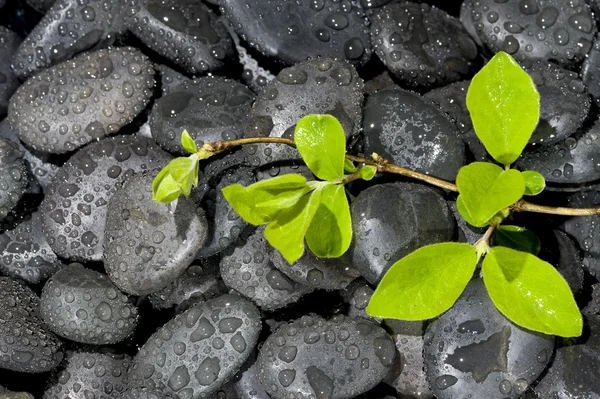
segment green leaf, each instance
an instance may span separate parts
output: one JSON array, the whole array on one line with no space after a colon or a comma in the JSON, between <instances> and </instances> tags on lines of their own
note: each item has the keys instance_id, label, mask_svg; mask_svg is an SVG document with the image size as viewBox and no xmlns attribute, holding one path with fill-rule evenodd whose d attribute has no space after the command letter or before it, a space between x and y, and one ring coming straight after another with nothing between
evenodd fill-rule
<instances>
[{"instance_id":1,"label":"green leaf","mask_svg":"<svg viewBox=\"0 0 600 399\"><path fill-rule=\"evenodd\" d=\"M374 317L390 318L406 320L423 320L435 317L449 309L456 301L465 288L472 276L477 264L477 257L475 248L469 244L448 242L424 246L396 262L385 275L374 293L366 310L368 314Z\"/></svg>"},{"instance_id":2,"label":"green leaf","mask_svg":"<svg viewBox=\"0 0 600 399\"><path fill-rule=\"evenodd\" d=\"M236 184L225 187L222 190L224 197L238 214L247 222L254 225L259 225L269 223L275 220L281 211L294 205L307 193L311 190L304 177L298 174L287 174L281 176L257 182L246 187Z\"/></svg>"},{"instance_id":3,"label":"green leaf","mask_svg":"<svg viewBox=\"0 0 600 399\"><path fill-rule=\"evenodd\" d=\"M350 160L346 158L344 160L344 173L352 174L353 173L357 171L357 169L353 162Z\"/></svg>"},{"instance_id":4,"label":"green leaf","mask_svg":"<svg viewBox=\"0 0 600 399\"><path fill-rule=\"evenodd\" d=\"M478 227L483 227L487 226L487 221L483 223L479 223L478 221L471 219L471 217L464 204L461 196L459 195L456 200L456 203L457 209L460 214L465 220L468 223L473 226Z\"/></svg>"},{"instance_id":5,"label":"green leaf","mask_svg":"<svg viewBox=\"0 0 600 399\"><path fill-rule=\"evenodd\" d=\"M495 245L511 248L518 251L527 252L537 256L541 248L541 244L539 238L534 233L527 229L519 226L511 225L502 225L497 227L494 238Z\"/></svg>"},{"instance_id":6,"label":"green leaf","mask_svg":"<svg viewBox=\"0 0 600 399\"><path fill-rule=\"evenodd\" d=\"M544 177L539 172L529 170L521 172L523 177L525 181L526 188L524 194L530 196L538 195L544 190L546 185Z\"/></svg>"},{"instance_id":7,"label":"green leaf","mask_svg":"<svg viewBox=\"0 0 600 399\"><path fill-rule=\"evenodd\" d=\"M528 142L538 122L540 111L540 96L532 79L518 64L511 56L503 52L499 52L473 78L467 93L466 102L477 135L493 158L501 164L508 165L514 162L519 156Z\"/></svg>"},{"instance_id":8,"label":"green leaf","mask_svg":"<svg viewBox=\"0 0 600 399\"><path fill-rule=\"evenodd\" d=\"M482 162L475 162L460 168L456 182L462 203L459 207L457 202L458 210L468 222L478 227L485 225L496 213L518 201L523 195L525 191L525 182L520 172L512 169L505 170L494 164Z\"/></svg>"},{"instance_id":9,"label":"green leaf","mask_svg":"<svg viewBox=\"0 0 600 399\"><path fill-rule=\"evenodd\" d=\"M377 171L377 167L370 165L365 165L367 166L363 166L360 170L360 174L362 179L368 181L370 180L376 175Z\"/></svg>"},{"instance_id":10,"label":"green leaf","mask_svg":"<svg viewBox=\"0 0 600 399\"><path fill-rule=\"evenodd\" d=\"M298 150L304 161L312 172L320 179L330 181L343 177L345 160L345 147L346 143L343 128L336 118L330 115L324 115L312 114L307 115L300 119L295 128L294 139Z\"/></svg>"},{"instance_id":11,"label":"green leaf","mask_svg":"<svg viewBox=\"0 0 600 399\"><path fill-rule=\"evenodd\" d=\"M306 233L306 240L309 247L316 256L326 258L341 257L348 249L352 239L352 226L349 206L344 187L345 186L341 185L331 185L325 186L322 190L321 202L309 227Z\"/></svg>"},{"instance_id":12,"label":"green leaf","mask_svg":"<svg viewBox=\"0 0 600 399\"><path fill-rule=\"evenodd\" d=\"M197 152L198 151L197 146L193 139L192 138L189 134L187 130L183 130L181 138L181 143L184 149L189 152L193 154Z\"/></svg>"},{"instance_id":13,"label":"green leaf","mask_svg":"<svg viewBox=\"0 0 600 399\"><path fill-rule=\"evenodd\" d=\"M319 206L321 200L322 190L318 189L309 194L304 196L293 206L282 211L274 222L270 223L265 229L264 233L267 240L273 247L280 251L288 263L292 264L300 258L304 252L304 238L314 216Z\"/></svg>"},{"instance_id":14,"label":"green leaf","mask_svg":"<svg viewBox=\"0 0 600 399\"><path fill-rule=\"evenodd\" d=\"M482 269L485 284L493 302L500 312L516 324L534 331L566 337L573 337L580 336L582 332L582 317L567 283L553 266L530 254L503 247L493 247L484 259Z\"/></svg>"},{"instance_id":15,"label":"green leaf","mask_svg":"<svg viewBox=\"0 0 600 399\"><path fill-rule=\"evenodd\" d=\"M180 184L174 180L171 174L166 173L161 179L157 185L155 191L153 188L153 198L155 202L169 203L177 199L182 192Z\"/></svg>"},{"instance_id":16,"label":"green leaf","mask_svg":"<svg viewBox=\"0 0 600 399\"><path fill-rule=\"evenodd\" d=\"M181 157L173 159L168 165L169 166L170 174L174 180L176 182L180 184L181 190L184 195L188 196L190 195L192 186L197 185L199 162L196 157L192 156L193 157Z\"/></svg>"}]
</instances>

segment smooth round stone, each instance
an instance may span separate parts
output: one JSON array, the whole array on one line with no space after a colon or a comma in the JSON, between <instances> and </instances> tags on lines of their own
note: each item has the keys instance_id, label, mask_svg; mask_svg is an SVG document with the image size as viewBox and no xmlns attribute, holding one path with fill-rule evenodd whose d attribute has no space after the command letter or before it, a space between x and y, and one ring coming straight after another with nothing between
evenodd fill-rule
<instances>
[{"instance_id":1,"label":"smooth round stone","mask_svg":"<svg viewBox=\"0 0 600 399\"><path fill-rule=\"evenodd\" d=\"M18 77L23 80L35 73L69 59L84 51L98 49L114 43L115 38L126 31L124 9L126 2L122 0L90 0L85 2L74 0L57 0L18 48L12 59L13 68Z\"/></svg>"},{"instance_id":2,"label":"smooth round stone","mask_svg":"<svg viewBox=\"0 0 600 399\"><path fill-rule=\"evenodd\" d=\"M412 183L387 183L373 186L361 192L351 205L353 232L353 242L350 248L353 265L367 281L373 284L377 283L394 263L420 247L439 242L452 241L456 231L456 222L452 213L441 195L432 188Z\"/></svg>"},{"instance_id":3,"label":"smooth round stone","mask_svg":"<svg viewBox=\"0 0 600 399\"><path fill-rule=\"evenodd\" d=\"M361 127L363 95L363 82L352 65L331 59L324 58L299 63L280 72L275 80L271 81L258 96L244 125L244 137L283 137L292 139L297 122L306 114L330 114L338 119L342 126L347 139L359 133ZM277 161L301 159L297 150L283 144L244 145L243 149L252 165L258 166Z\"/></svg>"},{"instance_id":4,"label":"smooth round stone","mask_svg":"<svg viewBox=\"0 0 600 399\"><path fill-rule=\"evenodd\" d=\"M373 51L370 46L369 27L363 10L355 4L348 1L329 0L306 2L291 2L284 0L272 0L266 3L260 0L224 0L219 3L223 12L241 38L263 54L277 59L289 65L304 61L310 58L329 57L344 60L360 65L367 63Z\"/></svg>"},{"instance_id":5,"label":"smooth round stone","mask_svg":"<svg viewBox=\"0 0 600 399\"><path fill-rule=\"evenodd\" d=\"M8 139L0 138L0 221L6 217L9 213L17 204L25 192L28 186L28 172L21 152L17 144Z\"/></svg>"},{"instance_id":6,"label":"smooth round stone","mask_svg":"<svg viewBox=\"0 0 600 399\"><path fill-rule=\"evenodd\" d=\"M509 321L494 307L481 278L475 278L469 284L454 306L429 325L424 336L424 355L428 381L436 397L440 399L447 399L472 395L473 397L495 399L518 398L539 375L543 372L552 356L554 348L554 337L522 329Z\"/></svg>"},{"instance_id":7,"label":"smooth round stone","mask_svg":"<svg viewBox=\"0 0 600 399\"><path fill-rule=\"evenodd\" d=\"M390 384L400 396L430 399L434 397L428 381L424 371L424 361L423 354L424 340L422 335L416 335L398 334L394 336L395 344L399 354L400 360L400 372Z\"/></svg>"},{"instance_id":8,"label":"smooth round stone","mask_svg":"<svg viewBox=\"0 0 600 399\"><path fill-rule=\"evenodd\" d=\"M161 147L170 152L185 155L189 154L181 145L181 132L186 128L199 149L205 144L223 140L233 140L243 137L243 126L254 100L254 94L244 85L236 81L214 76L210 76L184 82L178 86L171 89L169 93L158 99L153 108L150 118L150 125L153 137Z\"/></svg>"},{"instance_id":9,"label":"smooth round stone","mask_svg":"<svg viewBox=\"0 0 600 399\"><path fill-rule=\"evenodd\" d=\"M455 125L436 105L409 91L398 89L381 91L368 97L364 110L364 117L363 124L365 143L364 152L370 154L374 152L390 162L437 177L447 180L455 180L458 171L465 163L465 146Z\"/></svg>"},{"instance_id":10,"label":"smooth round stone","mask_svg":"<svg viewBox=\"0 0 600 399\"><path fill-rule=\"evenodd\" d=\"M355 318L364 318L379 323L382 319L372 317L366 312L366 308L374 292L373 288L369 284L364 278L357 278L348 287L340 292L345 303L349 304L347 311L344 313L348 316Z\"/></svg>"},{"instance_id":11,"label":"smooth round stone","mask_svg":"<svg viewBox=\"0 0 600 399\"><path fill-rule=\"evenodd\" d=\"M39 212L35 212L13 229L0 233L0 269L2 273L8 276L21 279L30 284L37 284L45 280L51 276L63 266L50 247L41 229L41 216Z\"/></svg>"},{"instance_id":12,"label":"smooth round stone","mask_svg":"<svg viewBox=\"0 0 600 399\"><path fill-rule=\"evenodd\" d=\"M2 350L0 354L0 368L26 373L40 373L50 371L59 365L63 358L62 343L52 332L47 329L38 315L40 300L31 289L13 279L6 277L0 277L0 301L3 305L3 309L0 313L0 346Z\"/></svg>"},{"instance_id":13,"label":"smooth round stone","mask_svg":"<svg viewBox=\"0 0 600 399\"><path fill-rule=\"evenodd\" d=\"M386 66L405 86L415 88L428 88L440 86L469 77L473 71L478 54L477 46L459 20L438 9L426 4L393 2L376 10L372 18L372 40L376 54Z\"/></svg>"},{"instance_id":14,"label":"smooth round stone","mask_svg":"<svg viewBox=\"0 0 600 399\"><path fill-rule=\"evenodd\" d=\"M268 243L264 236L264 226L259 226L255 231L224 253L220 262L221 277L227 286L253 301L263 310L275 310L295 302L302 296L313 291L314 288L300 284L288 277L274 266L272 261L275 249Z\"/></svg>"},{"instance_id":15,"label":"smooth round stone","mask_svg":"<svg viewBox=\"0 0 600 399\"><path fill-rule=\"evenodd\" d=\"M158 291L177 279L193 261L198 250L206 242L208 230L206 218L203 211L193 200L182 195L174 201L166 204L155 202L152 197L153 182L159 171L139 173L129 179L112 197L109 202L106 217L104 256L104 266L110 278L122 291L135 295L147 295Z\"/></svg>"},{"instance_id":16,"label":"smooth round stone","mask_svg":"<svg viewBox=\"0 0 600 399\"><path fill-rule=\"evenodd\" d=\"M17 91L10 101L8 115L12 128L18 133L21 140L35 150L58 154L70 152L90 142L95 141L115 132L133 120L148 104L154 87L154 73L153 64L137 49L130 47L104 49L80 55L73 59L44 70L27 80Z\"/></svg>"},{"instance_id":17,"label":"smooth round stone","mask_svg":"<svg viewBox=\"0 0 600 399\"><path fill-rule=\"evenodd\" d=\"M223 67L234 54L231 38L223 24L213 12L201 2L190 0L132 0L126 7L126 12L128 16L127 23L129 30L147 46L188 73L194 75L214 71Z\"/></svg>"},{"instance_id":18,"label":"smooth round stone","mask_svg":"<svg viewBox=\"0 0 600 399\"><path fill-rule=\"evenodd\" d=\"M600 39L596 38L591 49L582 64L581 70L580 72L582 80L587 90L592 97L596 105L600 105ZM600 5L597 1L595 4Z\"/></svg>"},{"instance_id":19,"label":"smooth round stone","mask_svg":"<svg viewBox=\"0 0 600 399\"><path fill-rule=\"evenodd\" d=\"M162 96L168 95L173 89L182 84L190 81L190 79L178 72L165 65L161 64L155 64L154 67L159 75L160 88Z\"/></svg>"},{"instance_id":20,"label":"smooth round stone","mask_svg":"<svg viewBox=\"0 0 600 399\"><path fill-rule=\"evenodd\" d=\"M97 261L102 260L107 206L117 187L121 182L135 173L164 167L172 158L150 139L131 136L117 136L95 142L80 150L63 165L54 177L41 206L42 214L42 229L50 246L58 256L73 260L92 260Z\"/></svg>"},{"instance_id":21,"label":"smooth round stone","mask_svg":"<svg viewBox=\"0 0 600 399\"><path fill-rule=\"evenodd\" d=\"M2 60L0 63L0 116L5 116L7 112L10 98L13 94L20 84L15 74L11 68L11 60L22 40L17 34L9 29L2 26L0 29L0 60Z\"/></svg>"},{"instance_id":22,"label":"smooth round stone","mask_svg":"<svg viewBox=\"0 0 600 399\"><path fill-rule=\"evenodd\" d=\"M563 67L574 67L583 60L590 49L597 30L590 7L584 1L568 2L561 0L549 0L542 2L534 0L511 0L507 1L484 0L473 2L471 18L477 32L484 45L493 53L504 51L512 55L518 62L525 62L537 59L548 60L553 60Z\"/></svg>"},{"instance_id":23,"label":"smooth round stone","mask_svg":"<svg viewBox=\"0 0 600 399\"><path fill-rule=\"evenodd\" d=\"M300 319L283 325L268 337L261 348L258 360L259 378L266 391L275 399L284 399L292 397L306 399L314 397L347 399L354 398L375 386L385 377L396 356L396 349L393 341L386 331L374 323L363 319L346 318L340 315L329 321L316 316L305 315Z\"/></svg>"},{"instance_id":24,"label":"smooth round stone","mask_svg":"<svg viewBox=\"0 0 600 399\"><path fill-rule=\"evenodd\" d=\"M46 325L55 333L72 341L89 344L103 345L116 343L122 341L132 334L138 322L138 314L137 307L132 304L127 296L120 292L107 276L98 272L88 269L77 263L73 263L67 266L51 277L45 285L41 296L40 315Z\"/></svg>"},{"instance_id":25,"label":"smooth round stone","mask_svg":"<svg viewBox=\"0 0 600 399\"><path fill-rule=\"evenodd\" d=\"M46 389L43 399L58 399L68 397L75 399L98 398L121 398L127 386L127 372L131 362L131 356L112 353L108 350L92 351L88 349L68 353L66 360L66 366L59 374L53 384Z\"/></svg>"},{"instance_id":26,"label":"smooth round stone","mask_svg":"<svg viewBox=\"0 0 600 399\"><path fill-rule=\"evenodd\" d=\"M134 359L129 376L129 388L145 387L162 395L176 395L187 398L205 398L215 392L236 373L251 353L257 341L261 328L260 313L252 303L236 295L224 295L189 309L168 322L154 333L142 347Z\"/></svg>"}]
</instances>

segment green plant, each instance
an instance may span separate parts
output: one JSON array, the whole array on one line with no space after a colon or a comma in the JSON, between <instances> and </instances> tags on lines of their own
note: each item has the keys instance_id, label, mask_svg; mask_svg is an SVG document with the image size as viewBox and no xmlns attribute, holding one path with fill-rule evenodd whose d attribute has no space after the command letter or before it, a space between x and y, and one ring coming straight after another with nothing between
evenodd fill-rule
<instances>
[{"instance_id":1,"label":"green plant","mask_svg":"<svg viewBox=\"0 0 600 399\"><path fill-rule=\"evenodd\" d=\"M505 168L493 163L475 162L460 169L456 181L456 185L388 163L375 153L372 160L345 154L345 135L338 121L330 115L307 115L298 122L293 140L267 137L242 139L203 145L200 151L185 130L182 136L182 146L193 155L173 160L155 179L153 189L155 201L170 202L182 194L189 195L192 187L198 185L198 162L233 146L268 142L295 145L305 163L320 181L307 181L302 175L290 174L258 182L247 187L233 185L223 188L225 198L242 218L254 225L266 224L265 237L292 264L303 255L305 240L312 252L319 257L339 257L348 249L352 238L350 211L343 184L358 179L370 180L378 172L395 173L414 178L458 193L457 206L460 213L470 225L488 228L483 237L474 245L448 242L425 246L396 262L381 280L366 310L372 316L410 320L421 320L436 317L450 308L464 290L482 258L481 272L492 301L503 314L517 324L532 330L567 337L579 336L582 332L582 318L568 285L553 266L538 258L540 243L534 234L521 227L501 224L512 212L527 211L572 215L600 214L600 209L550 208L529 203L522 197L537 195L545 189L544 178L538 172L511 170L510 165L520 156L539 119L539 94L529 75L507 54L500 52L473 79L467 95L467 104L478 136L491 156ZM489 246L493 234L496 246ZM357 169L352 160L364 165Z\"/></svg>"}]
</instances>

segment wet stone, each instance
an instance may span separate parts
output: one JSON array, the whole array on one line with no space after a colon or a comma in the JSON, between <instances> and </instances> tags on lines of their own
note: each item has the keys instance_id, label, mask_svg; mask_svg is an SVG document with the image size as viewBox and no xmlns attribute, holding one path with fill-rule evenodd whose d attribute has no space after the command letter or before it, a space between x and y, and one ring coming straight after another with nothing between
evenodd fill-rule
<instances>
[{"instance_id":1,"label":"wet stone","mask_svg":"<svg viewBox=\"0 0 600 399\"><path fill-rule=\"evenodd\" d=\"M282 70L273 81L268 84L258 96L244 125L244 137L279 137L292 138L296 124L301 117L313 113L334 115L340 122L347 138L358 134L361 126L363 94L363 82L352 65L347 63L325 58L303 62ZM278 161L300 159L297 150L283 144L246 145L243 149L252 165L257 166Z\"/></svg>"},{"instance_id":2,"label":"wet stone","mask_svg":"<svg viewBox=\"0 0 600 399\"><path fill-rule=\"evenodd\" d=\"M469 77L473 72L478 54L477 46L459 20L434 7L424 4L394 2L376 10L372 18L372 39L375 52L391 72L407 87L418 88L428 88L437 87Z\"/></svg>"},{"instance_id":3,"label":"wet stone","mask_svg":"<svg viewBox=\"0 0 600 399\"><path fill-rule=\"evenodd\" d=\"M158 73L160 78L160 89L163 97L167 95L175 88L185 82L191 80L178 72L165 65L161 64L155 64L155 69Z\"/></svg>"},{"instance_id":4,"label":"wet stone","mask_svg":"<svg viewBox=\"0 0 600 399\"><path fill-rule=\"evenodd\" d=\"M396 261L425 245L453 240L456 229L456 220L441 195L433 189L413 183L389 183L372 186L360 193L352 204L351 209L354 239L350 249L353 264L367 281L374 284L380 280L384 274Z\"/></svg>"},{"instance_id":5,"label":"wet stone","mask_svg":"<svg viewBox=\"0 0 600 399\"><path fill-rule=\"evenodd\" d=\"M469 283L465 291L452 308L429 325L424 336L424 355L428 381L437 398L446 399L464 396L470 394L476 397L495 399L518 398L546 367L552 355L554 346L554 337L523 329L508 321L493 305L481 279L477 278Z\"/></svg>"},{"instance_id":6,"label":"wet stone","mask_svg":"<svg viewBox=\"0 0 600 399\"><path fill-rule=\"evenodd\" d=\"M135 358L129 376L129 388L147 387L161 395L177 395L189 398L206 397L216 391L237 372L254 348L261 328L259 311L252 303L236 295L227 294L193 307L172 319L154 333L142 347ZM219 324L226 319L235 319L237 328L224 330L219 328Z\"/></svg>"},{"instance_id":7,"label":"wet stone","mask_svg":"<svg viewBox=\"0 0 600 399\"><path fill-rule=\"evenodd\" d=\"M274 248L269 245L264 236L264 226L260 226L246 238L225 252L221 258L220 267L221 276L226 285L253 301L263 310L276 310L296 301L303 295L313 291L312 287L300 284L289 278L275 267L272 260Z\"/></svg>"},{"instance_id":8,"label":"wet stone","mask_svg":"<svg viewBox=\"0 0 600 399\"><path fill-rule=\"evenodd\" d=\"M0 277L0 301L3 305L3 309L0 313L0 360L0 368L27 373L40 373L52 370L59 365L63 357L61 341L45 327L38 315L40 300L31 289L15 280L5 277Z\"/></svg>"},{"instance_id":9,"label":"wet stone","mask_svg":"<svg viewBox=\"0 0 600 399\"><path fill-rule=\"evenodd\" d=\"M184 82L156 101L151 114L150 123L153 138L165 149L170 152L184 155L188 154L181 145L181 133L186 128L199 149L203 144L223 140L233 140L243 137L243 124L250 110L251 105L254 100L254 95L247 87L236 81L214 76L210 76Z\"/></svg>"},{"instance_id":10,"label":"wet stone","mask_svg":"<svg viewBox=\"0 0 600 399\"><path fill-rule=\"evenodd\" d=\"M44 287L41 297L40 315L48 327L57 334L72 341L96 345L118 343L132 334L138 322L138 314L137 307L132 304L127 296L120 292L107 276L92 270L84 268L81 264L74 263L67 266L50 278Z\"/></svg>"},{"instance_id":11,"label":"wet stone","mask_svg":"<svg viewBox=\"0 0 600 399\"><path fill-rule=\"evenodd\" d=\"M46 14L20 45L12 60L13 69L19 78L24 79L44 69L64 61L84 51L100 49L114 43L116 37L125 32L125 8L126 2L122 0L90 0L85 2L74 0L56 0Z\"/></svg>"},{"instance_id":12,"label":"wet stone","mask_svg":"<svg viewBox=\"0 0 600 399\"><path fill-rule=\"evenodd\" d=\"M399 334L394 336L394 340L400 357L400 372L394 379L391 384L400 396L414 397L426 399L433 398L433 392L430 387L424 371L424 363L423 352L424 340L421 335L411 335Z\"/></svg>"},{"instance_id":13,"label":"wet stone","mask_svg":"<svg viewBox=\"0 0 600 399\"><path fill-rule=\"evenodd\" d=\"M356 3L327 0L308 2L289 2L285 0L272 0L266 3L259 0L224 0L220 2L221 9L241 38L263 54L277 59L289 65L304 61L310 58L329 57L344 60L360 65L366 63L372 55L369 34L370 30L363 11ZM261 24L256 24L255 20L260 20ZM310 25L305 21L311 21Z\"/></svg>"},{"instance_id":14,"label":"wet stone","mask_svg":"<svg viewBox=\"0 0 600 399\"><path fill-rule=\"evenodd\" d=\"M18 133L21 140L35 150L57 154L70 152L90 142L95 141L115 132L133 120L145 107L149 101L154 87L154 71L152 63L137 49L130 47L122 47L99 50L94 52L82 54L73 59L42 71L25 82L12 97L9 105L8 116L12 128Z\"/></svg>"},{"instance_id":15,"label":"wet stone","mask_svg":"<svg viewBox=\"0 0 600 399\"><path fill-rule=\"evenodd\" d=\"M136 0L128 3L126 10L128 17L128 29L146 45L190 74L202 74L222 68L225 64L234 54L232 41L224 25L210 9L202 3L190 0L179 1L175 0Z\"/></svg>"},{"instance_id":16,"label":"wet stone","mask_svg":"<svg viewBox=\"0 0 600 399\"><path fill-rule=\"evenodd\" d=\"M228 388L230 396L226 396L222 399L271 399L261 384L258 375L258 367L256 355L252 354L228 384L222 388ZM216 399L220 399L217 392Z\"/></svg>"},{"instance_id":17,"label":"wet stone","mask_svg":"<svg viewBox=\"0 0 600 399\"><path fill-rule=\"evenodd\" d=\"M472 2L471 20L483 44L493 53L504 51L512 55L518 62L525 63L538 59L549 61L553 60L563 67L574 67L582 61L591 48L597 30L591 10L587 3L582 1L570 2L559 0L550 0L542 2L531 0L514 0L506 1L485 0Z\"/></svg>"},{"instance_id":18,"label":"wet stone","mask_svg":"<svg viewBox=\"0 0 600 399\"><path fill-rule=\"evenodd\" d=\"M76 398L115 398L122 397L127 387L127 372L131 362L131 356L114 353L102 349L98 351L82 350L67 353L66 366L58 375L55 383L46 389L43 399L59 399L67 397Z\"/></svg>"},{"instance_id":19,"label":"wet stone","mask_svg":"<svg viewBox=\"0 0 600 399\"><path fill-rule=\"evenodd\" d=\"M123 291L135 295L146 295L156 292L176 280L192 262L199 248L203 247L207 237L207 223L203 210L197 206L193 200L182 195L174 201L167 204L155 202L152 198L152 186L158 170L137 174L129 179L110 199L106 215L104 258L105 268L111 280Z\"/></svg>"},{"instance_id":20,"label":"wet stone","mask_svg":"<svg viewBox=\"0 0 600 399\"><path fill-rule=\"evenodd\" d=\"M18 145L11 141L0 137L0 221L6 217L9 213L17 204L25 192L28 186L28 174L25 163L23 159L23 155L19 149Z\"/></svg>"},{"instance_id":21,"label":"wet stone","mask_svg":"<svg viewBox=\"0 0 600 399\"><path fill-rule=\"evenodd\" d=\"M596 38L590 51L582 64L581 71L581 78L587 90L596 104L600 106L600 39ZM600 5L596 0L595 4ZM600 14L594 14L597 16Z\"/></svg>"},{"instance_id":22,"label":"wet stone","mask_svg":"<svg viewBox=\"0 0 600 399\"><path fill-rule=\"evenodd\" d=\"M337 316L331 320L326 320L316 316L305 315L300 319L283 325L268 337L261 348L258 360L259 378L264 388L274 399L282 399L291 397L308 399L312 397L349 399L355 397L377 385L386 375L396 356L396 349L392 340L382 328L367 320Z\"/></svg>"},{"instance_id":23,"label":"wet stone","mask_svg":"<svg viewBox=\"0 0 600 399\"><path fill-rule=\"evenodd\" d=\"M55 2L57 0L26 0L26 3L31 7L37 11L42 14L45 14Z\"/></svg>"},{"instance_id":24,"label":"wet stone","mask_svg":"<svg viewBox=\"0 0 600 399\"><path fill-rule=\"evenodd\" d=\"M366 313L366 308L375 290L369 285L367 281L360 277L351 282L349 286L340 292L345 303L349 304L346 315L355 318L364 318L379 323L381 319L372 317Z\"/></svg>"},{"instance_id":25,"label":"wet stone","mask_svg":"<svg viewBox=\"0 0 600 399\"><path fill-rule=\"evenodd\" d=\"M0 269L3 274L16 278L19 278L31 284L37 284L47 279L63 266L48 244L46 239L41 230L41 216L39 212L35 212L28 218L22 221L18 226L13 229L0 234Z\"/></svg>"},{"instance_id":26,"label":"wet stone","mask_svg":"<svg viewBox=\"0 0 600 399\"><path fill-rule=\"evenodd\" d=\"M370 154L374 152L393 163L447 180L455 180L458 171L465 163L465 146L454 124L436 105L409 91L398 89L381 91L368 97L364 109L364 116L363 125L365 140L365 147L364 152Z\"/></svg>"},{"instance_id":27,"label":"wet stone","mask_svg":"<svg viewBox=\"0 0 600 399\"><path fill-rule=\"evenodd\" d=\"M20 84L15 74L11 68L10 60L11 60L21 42L21 38L17 34L5 27L0 27L0 112L0 116L5 116L7 112L10 98Z\"/></svg>"},{"instance_id":28,"label":"wet stone","mask_svg":"<svg viewBox=\"0 0 600 399\"><path fill-rule=\"evenodd\" d=\"M56 174L41 206L42 212L42 229L51 248L61 257L74 260L102 260L107 206L119 183L134 173L161 168L167 164L171 157L157 146L154 142L147 138L128 136L117 136L93 143L80 150L67 161ZM122 171L115 177L116 167ZM73 194L67 198L62 194Z\"/></svg>"}]
</instances>

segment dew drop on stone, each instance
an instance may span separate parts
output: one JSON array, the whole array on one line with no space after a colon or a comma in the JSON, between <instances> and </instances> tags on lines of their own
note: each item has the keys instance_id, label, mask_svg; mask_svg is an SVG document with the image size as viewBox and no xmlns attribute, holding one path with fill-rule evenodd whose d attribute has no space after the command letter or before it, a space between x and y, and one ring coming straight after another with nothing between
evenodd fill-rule
<instances>
[{"instance_id":1,"label":"dew drop on stone","mask_svg":"<svg viewBox=\"0 0 600 399\"><path fill-rule=\"evenodd\" d=\"M392 363L395 356L395 345L389 337L378 337L373 342L375 354L380 361L383 366L387 367L391 366Z\"/></svg>"},{"instance_id":2,"label":"dew drop on stone","mask_svg":"<svg viewBox=\"0 0 600 399\"><path fill-rule=\"evenodd\" d=\"M100 320L105 321L109 320L112 316L112 310L111 306L107 303L103 301L98 304L98 305L95 309L96 314Z\"/></svg>"},{"instance_id":3,"label":"dew drop on stone","mask_svg":"<svg viewBox=\"0 0 600 399\"><path fill-rule=\"evenodd\" d=\"M289 363L295 360L297 353L297 347L292 345L288 345L281 349L278 355L279 359L288 363Z\"/></svg>"},{"instance_id":4,"label":"dew drop on stone","mask_svg":"<svg viewBox=\"0 0 600 399\"><path fill-rule=\"evenodd\" d=\"M452 386L457 383L458 379L455 377L451 375L443 375L438 377L437 377L435 381L436 387L441 390L444 390Z\"/></svg>"},{"instance_id":5,"label":"dew drop on stone","mask_svg":"<svg viewBox=\"0 0 600 399\"><path fill-rule=\"evenodd\" d=\"M221 319L218 325L219 331L222 333L232 333L236 331L243 323L243 321L239 318L235 317L231 317L229 318L225 318Z\"/></svg>"},{"instance_id":6,"label":"dew drop on stone","mask_svg":"<svg viewBox=\"0 0 600 399\"><path fill-rule=\"evenodd\" d=\"M190 335L190 342L197 342L204 339L211 337L216 331L214 327L210 321L205 317L203 317L199 320L197 329Z\"/></svg>"},{"instance_id":7,"label":"dew drop on stone","mask_svg":"<svg viewBox=\"0 0 600 399\"><path fill-rule=\"evenodd\" d=\"M281 371L280 371L278 375L278 379L281 385L285 387L287 387L292 384L294 380L296 375L296 371L292 369L285 369Z\"/></svg>"},{"instance_id":8,"label":"dew drop on stone","mask_svg":"<svg viewBox=\"0 0 600 399\"><path fill-rule=\"evenodd\" d=\"M198 382L199 383L204 386L207 386L217 380L219 373L221 369L219 359L215 357L213 358L207 356L201 363L198 369L195 373L195 376Z\"/></svg>"},{"instance_id":9,"label":"dew drop on stone","mask_svg":"<svg viewBox=\"0 0 600 399\"><path fill-rule=\"evenodd\" d=\"M507 380L505 379L501 381L499 385L499 390L503 395L509 394L512 389L512 384Z\"/></svg>"},{"instance_id":10,"label":"dew drop on stone","mask_svg":"<svg viewBox=\"0 0 600 399\"><path fill-rule=\"evenodd\" d=\"M333 383L332 379L327 376L322 370L314 366L309 366L306 370L306 375L307 379L317 398L331 398L333 391Z\"/></svg>"}]
</instances>

